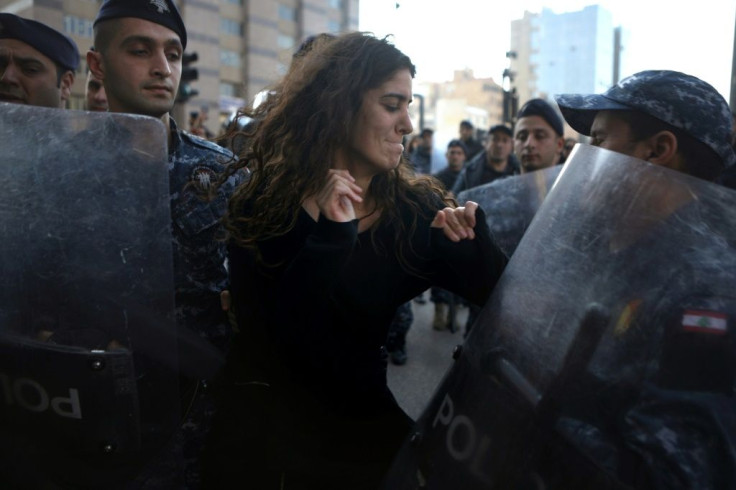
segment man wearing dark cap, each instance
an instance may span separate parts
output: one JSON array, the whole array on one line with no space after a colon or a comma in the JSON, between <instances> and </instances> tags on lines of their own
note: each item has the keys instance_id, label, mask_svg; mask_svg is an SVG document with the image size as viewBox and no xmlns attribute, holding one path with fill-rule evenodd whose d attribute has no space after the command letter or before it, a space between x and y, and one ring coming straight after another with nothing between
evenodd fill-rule
<instances>
[{"instance_id":1,"label":"man wearing dark cap","mask_svg":"<svg viewBox=\"0 0 736 490\"><path fill-rule=\"evenodd\" d=\"M732 122L731 112L724 98L709 84L695 77L679 72L663 70L651 70L641 72L626 78L602 94L580 95L559 95L555 97L563 115L572 128L582 134L590 136L593 145L628 155L711 181L715 180L723 171L736 163L736 158L730 142Z\"/></svg>"},{"instance_id":2,"label":"man wearing dark cap","mask_svg":"<svg viewBox=\"0 0 736 490\"><path fill-rule=\"evenodd\" d=\"M459 138L463 143L467 149L466 159L470 161L479 153L484 149L482 144L474 136L475 129L470 120L462 120L459 126Z\"/></svg>"},{"instance_id":3,"label":"man wearing dark cap","mask_svg":"<svg viewBox=\"0 0 736 490\"><path fill-rule=\"evenodd\" d=\"M461 191L492 182L496 179L518 174L519 170L518 163L512 154L512 130L501 123L490 128L485 150L469 161L461 172L451 190L457 196Z\"/></svg>"},{"instance_id":4,"label":"man wearing dark cap","mask_svg":"<svg viewBox=\"0 0 736 490\"><path fill-rule=\"evenodd\" d=\"M63 108L70 96L76 70L79 64L79 52L73 40L61 33L39 22L7 13L0 13L0 102L6 102L53 108Z\"/></svg>"},{"instance_id":5,"label":"man wearing dark cap","mask_svg":"<svg viewBox=\"0 0 736 490\"><path fill-rule=\"evenodd\" d=\"M728 103L711 85L693 76L674 71L650 70L629 76L602 94L559 95L555 98L568 124L579 133L590 136L592 145L639 159L641 186L634 189L638 201L646 203L646 221L638 214L621 209L619 225L596 233L600 247L588 247L587 253L599 253L618 266L601 296L621 297L611 314L616 344L626 346L626 353L645 348L643 369L635 357L616 360L597 372L589 391L601 393L613 385L625 386L621 372L637 369L635 379L644 381L637 392L611 397L612 403L596 402L597 407L607 406L608 415L601 417L600 412L591 417L577 405L574 412L581 415L573 434L579 434L589 441L573 435L574 445L620 481L650 488L725 488L733 485L734 453L722 450L733 442L736 432L733 425L736 354L733 343L736 303L733 298L733 272L720 257L734 251L723 231L701 226L703 208L698 207L692 179L665 179L661 170L649 168L652 164L708 181L715 181L725 168L733 168L736 158L729 141L732 122ZM657 243L673 243L689 234L703 238L699 245L678 256L660 253ZM661 284L657 289L638 290L636 277L646 276ZM653 251L644 264L636 261L645 247ZM710 234L719 253L705 252ZM718 200L718 188L712 184L712 197Z\"/></svg>"},{"instance_id":6,"label":"man wearing dark cap","mask_svg":"<svg viewBox=\"0 0 736 490\"><path fill-rule=\"evenodd\" d=\"M95 77L103 81L110 111L145 115L160 119L168 132L170 201L172 218L176 319L180 330L188 329L223 353L227 350L232 331L220 302L220 294L228 288L224 241L219 240L221 232L220 218L225 212L227 200L241 179L232 175L223 185L216 186L225 164L233 159L232 153L208 141L180 130L169 114L174 105L182 70L182 56L187 44L187 33L176 5L170 0L104 0L94 24L94 49L87 53L88 64ZM152 464L140 478L149 482L156 482L156 488L197 488L199 484L199 459L213 408L211 396L205 393L205 381L181 378L182 405L187 410L181 433L176 434L172 449L175 454L164 457L166 461ZM179 365L193 369L195 349L191 352L179 351ZM185 461L183 469L176 465L168 467L169 462Z\"/></svg>"},{"instance_id":7,"label":"man wearing dark cap","mask_svg":"<svg viewBox=\"0 0 736 490\"><path fill-rule=\"evenodd\" d=\"M551 167L559 163L564 145L563 131L564 132L562 119L552 106L543 99L536 98L530 100L523 105L517 114L517 120L514 133L514 151L521 164L521 173L524 173Z\"/></svg>"}]
</instances>

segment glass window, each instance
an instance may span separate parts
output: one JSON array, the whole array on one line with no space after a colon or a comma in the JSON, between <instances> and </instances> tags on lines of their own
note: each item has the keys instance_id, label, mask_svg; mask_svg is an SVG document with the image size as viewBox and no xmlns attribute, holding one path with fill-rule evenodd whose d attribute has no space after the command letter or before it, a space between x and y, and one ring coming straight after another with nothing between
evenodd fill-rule
<instances>
[{"instance_id":1,"label":"glass window","mask_svg":"<svg viewBox=\"0 0 736 490\"><path fill-rule=\"evenodd\" d=\"M240 53L230 50L221 49L220 54L220 58L221 64L227 66L240 67L241 65Z\"/></svg>"},{"instance_id":2,"label":"glass window","mask_svg":"<svg viewBox=\"0 0 736 490\"><path fill-rule=\"evenodd\" d=\"M278 13L280 19L285 20L292 21L296 21L296 10L295 8L279 4Z\"/></svg>"},{"instance_id":3,"label":"glass window","mask_svg":"<svg viewBox=\"0 0 736 490\"><path fill-rule=\"evenodd\" d=\"M329 0L329 2L328 3L331 8L340 9L342 6L342 1L340 0Z\"/></svg>"},{"instance_id":4,"label":"glass window","mask_svg":"<svg viewBox=\"0 0 736 490\"><path fill-rule=\"evenodd\" d=\"M341 27L342 27L340 22L332 20L328 20L327 25L328 32L333 33L338 33L341 31Z\"/></svg>"},{"instance_id":5,"label":"glass window","mask_svg":"<svg viewBox=\"0 0 736 490\"><path fill-rule=\"evenodd\" d=\"M64 29L66 33L86 38L93 38L93 21L69 15L64 16Z\"/></svg>"},{"instance_id":6,"label":"glass window","mask_svg":"<svg viewBox=\"0 0 736 490\"><path fill-rule=\"evenodd\" d=\"M225 34L230 35L242 37L243 33L243 24L234 20L226 18L221 18L220 27L221 32Z\"/></svg>"},{"instance_id":7,"label":"glass window","mask_svg":"<svg viewBox=\"0 0 736 490\"><path fill-rule=\"evenodd\" d=\"M224 96L237 97L237 89L234 83L222 82L221 81L219 91L220 95Z\"/></svg>"},{"instance_id":8,"label":"glass window","mask_svg":"<svg viewBox=\"0 0 736 490\"><path fill-rule=\"evenodd\" d=\"M279 34L277 38L277 44L279 48L284 49L291 49L294 47L295 41L293 37L287 35Z\"/></svg>"}]
</instances>

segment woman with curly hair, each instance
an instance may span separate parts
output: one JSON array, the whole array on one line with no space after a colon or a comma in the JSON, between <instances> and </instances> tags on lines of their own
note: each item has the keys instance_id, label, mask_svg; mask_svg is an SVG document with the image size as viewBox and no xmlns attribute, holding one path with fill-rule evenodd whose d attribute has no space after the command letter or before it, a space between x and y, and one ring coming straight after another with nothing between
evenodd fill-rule
<instances>
[{"instance_id":1,"label":"woman with curly hair","mask_svg":"<svg viewBox=\"0 0 736 490\"><path fill-rule=\"evenodd\" d=\"M481 211L474 202L459 208L434 179L415 175L403 154L402 138L413 130L408 111L415 69L409 58L388 42L363 33L349 33L316 44L284 77L267 101L250 116L261 121L249 140L252 148L236 165L248 165L252 178L233 195L225 222L228 232L232 303L239 328L228 361L217 420L209 446L208 488L228 487L236 480L249 489L372 489L377 487L413 422L398 405L387 385L385 340L395 309L434 284L463 295L480 305L486 301L507 260L491 238Z\"/></svg>"}]
</instances>

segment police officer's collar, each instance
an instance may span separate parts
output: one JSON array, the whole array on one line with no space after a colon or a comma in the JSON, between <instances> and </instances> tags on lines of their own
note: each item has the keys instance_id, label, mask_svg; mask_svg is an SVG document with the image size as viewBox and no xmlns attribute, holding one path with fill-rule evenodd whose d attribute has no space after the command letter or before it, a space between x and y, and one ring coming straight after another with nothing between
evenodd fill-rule
<instances>
[{"instance_id":1,"label":"police officer's collar","mask_svg":"<svg viewBox=\"0 0 736 490\"><path fill-rule=\"evenodd\" d=\"M176 123L173 117L169 116L170 140L169 150L169 154L175 153L182 144L182 138L180 132Z\"/></svg>"}]
</instances>

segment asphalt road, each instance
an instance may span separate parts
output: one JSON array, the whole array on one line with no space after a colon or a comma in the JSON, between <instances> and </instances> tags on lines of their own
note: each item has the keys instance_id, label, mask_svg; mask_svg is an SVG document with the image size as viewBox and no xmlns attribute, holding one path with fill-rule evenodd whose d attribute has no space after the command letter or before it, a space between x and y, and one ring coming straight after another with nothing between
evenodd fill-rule
<instances>
[{"instance_id":1,"label":"asphalt road","mask_svg":"<svg viewBox=\"0 0 736 490\"><path fill-rule=\"evenodd\" d=\"M400 405L415 421L422 412L446 373L453 363L452 354L455 347L463 342L462 332L467 314L467 308L459 308L456 318L457 330L454 334L447 330L437 331L432 328L434 313L434 304L429 301L429 291L423 294L428 303L422 304L412 301L414 321L407 335L407 350L408 362L400 367L389 363L388 376L388 383Z\"/></svg>"}]
</instances>

